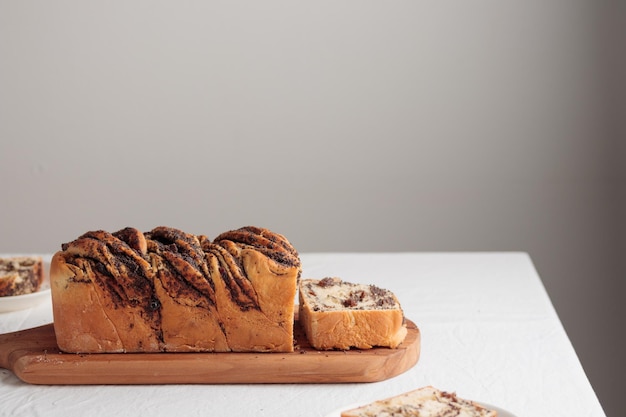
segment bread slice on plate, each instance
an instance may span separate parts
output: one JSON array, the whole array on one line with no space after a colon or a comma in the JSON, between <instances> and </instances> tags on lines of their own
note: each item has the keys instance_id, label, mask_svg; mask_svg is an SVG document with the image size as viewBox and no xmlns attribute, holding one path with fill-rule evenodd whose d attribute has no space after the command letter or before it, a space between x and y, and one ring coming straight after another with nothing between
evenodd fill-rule
<instances>
[{"instance_id":1,"label":"bread slice on plate","mask_svg":"<svg viewBox=\"0 0 626 417\"><path fill-rule=\"evenodd\" d=\"M43 269L43 261L41 257L33 256L18 256L10 257L0 258L0 297L22 295L37 292L40 288L44 280Z\"/></svg>"},{"instance_id":2,"label":"bread slice on plate","mask_svg":"<svg viewBox=\"0 0 626 417\"><path fill-rule=\"evenodd\" d=\"M351 348L368 349L375 347L397 348L406 337L407 331L404 321L404 316L399 301L391 291L370 285L346 282L336 277L328 277L323 279L301 279L299 285L299 320L311 345L317 350L347 350Z\"/></svg>"},{"instance_id":3,"label":"bread slice on plate","mask_svg":"<svg viewBox=\"0 0 626 417\"><path fill-rule=\"evenodd\" d=\"M427 386L383 400L373 402L364 406L341 412L341 417L400 417L404 416L437 417L453 416L458 417L497 417L497 411L488 409L473 401L460 398L454 393L445 392L431 386Z\"/></svg>"}]
</instances>

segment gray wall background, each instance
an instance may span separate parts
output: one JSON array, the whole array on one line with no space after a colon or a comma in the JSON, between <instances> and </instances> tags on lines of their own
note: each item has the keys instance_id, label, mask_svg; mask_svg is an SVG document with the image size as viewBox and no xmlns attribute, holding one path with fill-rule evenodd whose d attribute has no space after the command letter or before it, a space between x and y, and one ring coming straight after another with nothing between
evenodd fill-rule
<instances>
[{"instance_id":1,"label":"gray wall background","mask_svg":"<svg viewBox=\"0 0 626 417\"><path fill-rule=\"evenodd\" d=\"M625 368L624 299L626 292L626 161L624 95L625 9L620 1L354 1L134 1L86 2L66 1L0 1L0 252L51 252L88 230L166 225L209 235L250 224L268 227L287 236L300 251L527 251L531 255L608 416L619 416Z\"/></svg>"}]
</instances>

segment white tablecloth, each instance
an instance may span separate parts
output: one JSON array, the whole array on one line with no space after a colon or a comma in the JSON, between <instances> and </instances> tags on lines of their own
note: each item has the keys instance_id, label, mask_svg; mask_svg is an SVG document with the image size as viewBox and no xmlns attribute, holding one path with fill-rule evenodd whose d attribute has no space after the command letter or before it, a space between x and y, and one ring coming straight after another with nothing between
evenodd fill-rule
<instances>
[{"instance_id":1,"label":"white tablecloth","mask_svg":"<svg viewBox=\"0 0 626 417\"><path fill-rule=\"evenodd\" d=\"M417 324L421 331L422 343L421 356L417 365L405 373L383 382L356 384L200 385L86 386L37 386L23 383L8 370L0 369L0 415L5 416L185 416L326 416L332 411L348 404L368 402L429 385L506 409L518 417L566 417L605 416L603 411L528 255L524 253L401 253L379 254L311 254L301 254L304 277L338 276L349 281L375 284L392 290L400 299L406 316ZM51 304L47 301L31 309L0 314L0 334L46 324L52 321Z\"/></svg>"}]
</instances>

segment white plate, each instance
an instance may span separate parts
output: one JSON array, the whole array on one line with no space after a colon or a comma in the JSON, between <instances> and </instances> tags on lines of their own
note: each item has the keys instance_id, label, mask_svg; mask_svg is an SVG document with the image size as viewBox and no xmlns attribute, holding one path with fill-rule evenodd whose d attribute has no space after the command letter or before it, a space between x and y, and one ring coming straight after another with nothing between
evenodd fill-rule
<instances>
[{"instance_id":1,"label":"white plate","mask_svg":"<svg viewBox=\"0 0 626 417\"><path fill-rule=\"evenodd\" d=\"M37 256L41 256L43 261L43 282L38 292L15 296L10 296L0 297L0 313L22 310L35 307L45 301L50 299L51 295L49 278L48 273L50 266L50 256L27 254L1 254L0 257Z\"/></svg>"},{"instance_id":2,"label":"white plate","mask_svg":"<svg viewBox=\"0 0 626 417\"><path fill-rule=\"evenodd\" d=\"M50 286L48 280L46 279L38 291L33 293L21 295L0 297L0 313L21 310L34 307L46 300L50 299L51 295Z\"/></svg>"},{"instance_id":3,"label":"white plate","mask_svg":"<svg viewBox=\"0 0 626 417\"><path fill-rule=\"evenodd\" d=\"M509 412L501 408L484 403L478 403L486 408L497 411L497 416L500 417L517 417ZM340 417L342 411L346 411L363 405L365 404L352 404L338 409L326 415L325 417Z\"/></svg>"}]
</instances>

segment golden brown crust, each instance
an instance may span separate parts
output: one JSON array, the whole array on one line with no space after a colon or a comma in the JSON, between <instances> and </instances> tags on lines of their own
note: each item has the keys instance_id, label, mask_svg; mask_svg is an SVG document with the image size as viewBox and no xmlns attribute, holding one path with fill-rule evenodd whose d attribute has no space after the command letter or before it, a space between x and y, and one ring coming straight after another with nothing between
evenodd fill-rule
<instances>
[{"instance_id":1,"label":"golden brown crust","mask_svg":"<svg viewBox=\"0 0 626 417\"><path fill-rule=\"evenodd\" d=\"M101 231L88 232L66 245L52 258L51 275L55 327L59 348L68 352L235 351L293 351L293 314L296 283L301 271L299 258L291 259L290 263L278 262L266 255L275 251L273 242L280 242L280 250L290 254L297 253L283 237L265 229L244 228L225 235L214 244L206 237L189 234L173 228L159 227L145 233L129 228L113 233ZM262 235L273 247L262 247L266 242L260 238L257 246L236 240L242 234L250 238L250 233Z\"/></svg>"},{"instance_id":2,"label":"golden brown crust","mask_svg":"<svg viewBox=\"0 0 626 417\"><path fill-rule=\"evenodd\" d=\"M35 292L40 289L44 279L43 270L43 261L41 257L31 256L19 256L17 257L0 258L0 297L23 295Z\"/></svg>"},{"instance_id":3,"label":"golden brown crust","mask_svg":"<svg viewBox=\"0 0 626 417\"><path fill-rule=\"evenodd\" d=\"M93 280L89 276L90 269L84 270L65 261L63 252L58 252L52 257L50 271L55 333L59 347L62 351L73 352L122 352L125 348L113 322L107 315L108 308L102 305L103 300L99 294Z\"/></svg>"}]
</instances>

